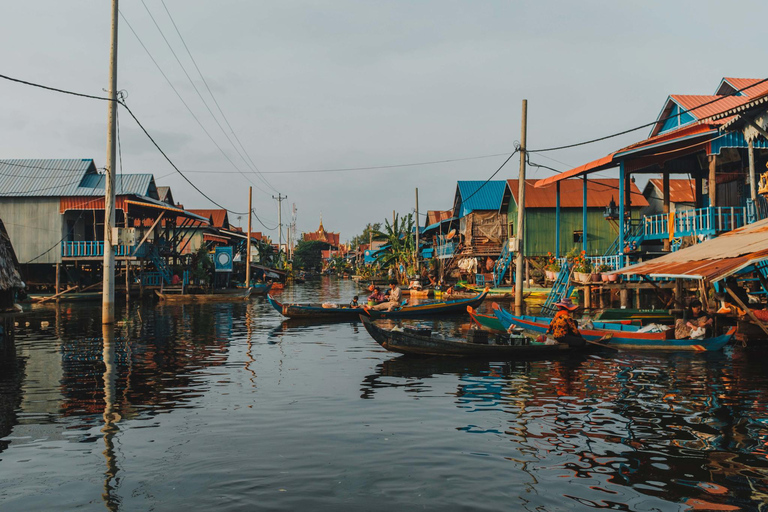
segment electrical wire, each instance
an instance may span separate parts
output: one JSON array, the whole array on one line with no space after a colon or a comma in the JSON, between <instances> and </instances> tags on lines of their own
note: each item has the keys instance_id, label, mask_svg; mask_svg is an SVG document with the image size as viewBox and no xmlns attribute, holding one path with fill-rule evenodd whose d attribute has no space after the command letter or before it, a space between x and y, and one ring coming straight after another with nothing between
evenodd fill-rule
<instances>
[{"instance_id":1,"label":"electrical wire","mask_svg":"<svg viewBox=\"0 0 768 512\"><path fill-rule=\"evenodd\" d=\"M527 153L539 153L559 150L571 148L589 144L605 140L626 134L661 123L674 118L682 116L682 115L715 103L731 96L737 96L742 92L762 84L768 82L768 77L726 95L718 96L712 100L686 110L680 110L677 114L668 116L640 126L598 138L572 144L554 147L535 150L526 150ZM705 117L710 118L722 114L727 110Z\"/></svg>"},{"instance_id":2,"label":"electrical wire","mask_svg":"<svg viewBox=\"0 0 768 512\"><path fill-rule=\"evenodd\" d=\"M200 120L194 113L191 108L186 102L167 76L137 34L122 12L119 11L120 15L145 51L177 96L204 132L220 152L230 163L233 167L245 177L245 175L220 146L205 127ZM269 192L267 192L257 185L253 184L255 188L266 194Z\"/></svg>"},{"instance_id":3,"label":"electrical wire","mask_svg":"<svg viewBox=\"0 0 768 512\"><path fill-rule=\"evenodd\" d=\"M184 39L174 19L166 5L164 0L160 0L173 26L197 71L201 79L227 126L242 150L263 182L273 190L279 193L279 191L263 176L261 171L251 157L235 132L223 111L214 94L198 65Z\"/></svg>"},{"instance_id":4,"label":"electrical wire","mask_svg":"<svg viewBox=\"0 0 768 512\"><path fill-rule=\"evenodd\" d=\"M121 100L97 96L74 92L35 83L14 78L0 74L0 78L19 83L60 93L86 98L112 102L113 101L121 105L131 116L147 137L166 160L175 170L179 174L199 193L213 204L235 215L239 214L244 216L245 212L237 212L224 207L206 194L198 187L181 171L178 168L152 137L125 102Z\"/></svg>"}]
</instances>

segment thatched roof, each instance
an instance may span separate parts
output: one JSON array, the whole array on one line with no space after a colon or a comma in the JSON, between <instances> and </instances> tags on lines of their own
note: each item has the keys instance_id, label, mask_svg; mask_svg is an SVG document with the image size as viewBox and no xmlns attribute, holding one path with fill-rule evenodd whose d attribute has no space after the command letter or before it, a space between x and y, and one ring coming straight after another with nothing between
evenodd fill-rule
<instances>
[{"instance_id":1,"label":"thatched roof","mask_svg":"<svg viewBox=\"0 0 768 512\"><path fill-rule=\"evenodd\" d=\"M0 290L4 291L14 288L23 288L23 283L18 269L19 264L10 239L1 219L0 221Z\"/></svg>"}]
</instances>

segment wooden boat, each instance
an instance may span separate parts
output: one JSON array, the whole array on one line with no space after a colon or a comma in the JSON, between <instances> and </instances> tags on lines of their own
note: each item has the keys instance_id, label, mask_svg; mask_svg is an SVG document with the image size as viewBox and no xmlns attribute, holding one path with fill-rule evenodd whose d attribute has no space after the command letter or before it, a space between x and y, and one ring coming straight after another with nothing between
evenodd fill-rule
<instances>
[{"instance_id":1,"label":"wooden boat","mask_svg":"<svg viewBox=\"0 0 768 512\"><path fill-rule=\"evenodd\" d=\"M509 345L490 343L472 343L463 339L449 339L439 334L427 333L422 329L384 329L375 325L369 317L362 315L360 317L366 329L376 342L387 350L398 353L415 355L481 358L519 359L537 357L548 357L565 353L574 350L565 344L548 345L532 342L524 336L513 337ZM520 344L510 344L516 342Z\"/></svg>"},{"instance_id":2,"label":"wooden boat","mask_svg":"<svg viewBox=\"0 0 768 512\"><path fill-rule=\"evenodd\" d=\"M366 314L374 319L385 318L421 317L431 315L464 313L466 310L467 306L476 307L480 305L487 296L487 290L468 299L463 299L422 303L415 305L406 305L392 311L379 311L368 308L365 308Z\"/></svg>"},{"instance_id":3,"label":"wooden boat","mask_svg":"<svg viewBox=\"0 0 768 512\"><path fill-rule=\"evenodd\" d=\"M494 315L488 315L479 313L476 309L471 306L467 306L467 311L473 322L483 329L496 333L503 333L506 331L500 320Z\"/></svg>"},{"instance_id":4,"label":"wooden boat","mask_svg":"<svg viewBox=\"0 0 768 512\"><path fill-rule=\"evenodd\" d=\"M322 304L284 304L278 301L271 295L267 293L267 299L274 309L284 316L291 318L322 319L357 319L359 315L364 313L363 307L356 308L347 306L331 307L323 307Z\"/></svg>"},{"instance_id":5,"label":"wooden boat","mask_svg":"<svg viewBox=\"0 0 768 512\"><path fill-rule=\"evenodd\" d=\"M406 289L402 291L403 295L407 295L413 298L428 298L433 290L427 289L418 290L416 289Z\"/></svg>"},{"instance_id":6,"label":"wooden boat","mask_svg":"<svg viewBox=\"0 0 768 512\"><path fill-rule=\"evenodd\" d=\"M263 295L270 292L270 290L274 288L276 283L256 283L251 285L251 295ZM240 290L245 290L245 286L243 285L236 288Z\"/></svg>"},{"instance_id":7,"label":"wooden boat","mask_svg":"<svg viewBox=\"0 0 768 512\"><path fill-rule=\"evenodd\" d=\"M43 303L50 302L77 302L100 301L102 300L102 292L73 292L62 294L55 298L53 294L29 294L27 301L32 303L43 302Z\"/></svg>"},{"instance_id":8,"label":"wooden boat","mask_svg":"<svg viewBox=\"0 0 768 512\"><path fill-rule=\"evenodd\" d=\"M597 314L594 318L595 320L611 322L617 320L632 320L637 321L643 324L656 323L669 324L674 323L675 318L666 310L638 309L618 309L612 308L608 309L599 310Z\"/></svg>"},{"instance_id":9,"label":"wooden boat","mask_svg":"<svg viewBox=\"0 0 768 512\"><path fill-rule=\"evenodd\" d=\"M165 293L155 290L155 292L161 301L169 303L197 303L220 302L229 302L247 300L250 296L253 290L249 288L244 290L238 289L234 289L212 293L207 293L199 294Z\"/></svg>"},{"instance_id":10,"label":"wooden boat","mask_svg":"<svg viewBox=\"0 0 768 512\"><path fill-rule=\"evenodd\" d=\"M736 331L736 327L731 327L724 335L703 339L674 339L674 328L661 332L638 332L641 327L633 325L597 322L593 322L593 329L580 329L580 333L588 341L596 342L608 334L613 335L608 344L612 348L633 350L637 349L648 350L659 350L714 351L721 350L731 339ZM493 312L506 328L512 324L533 333L543 334L547 331L551 319L547 317L516 316L500 307Z\"/></svg>"}]
</instances>

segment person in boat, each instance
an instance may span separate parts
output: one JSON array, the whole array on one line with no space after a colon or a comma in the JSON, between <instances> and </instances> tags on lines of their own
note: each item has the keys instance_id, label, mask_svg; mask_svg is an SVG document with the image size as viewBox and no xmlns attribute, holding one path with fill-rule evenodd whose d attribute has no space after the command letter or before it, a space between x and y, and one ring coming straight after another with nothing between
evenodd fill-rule
<instances>
[{"instance_id":1,"label":"person in boat","mask_svg":"<svg viewBox=\"0 0 768 512\"><path fill-rule=\"evenodd\" d=\"M373 301L376 305L377 304L387 301L387 297L383 294L378 286L373 288L372 294L367 297L369 302Z\"/></svg>"},{"instance_id":2,"label":"person in boat","mask_svg":"<svg viewBox=\"0 0 768 512\"><path fill-rule=\"evenodd\" d=\"M550 335L560 343L568 344L570 347L577 348L586 346L586 341L582 336L571 313L579 307L571 302L571 298L565 298L555 304L558 310L551 322L546 334Z\"/></svg>"},{"instance_id":3,"label":"person in boat","mask_svg":"<svg viewBox=\"0 0 768 512\"><path fill-rule=\"evenodd\" d=\"M398 285L396 280L391 280L389 283L390 288L387 302L383 302L374 306L369 309L380 311L391 311L396 308L400 307L402 299L402 292Z\"/></svg>"},{"instance_id":4,"label":"person in boat","mask_svg":"<svg viewBox=\"0 0 768 512\"><path fill-rule=\"evenodd\" d=\"M690 338L695 329L704 328L707 336L710 331L714 320L702 310L702 303L697 298L690 302L689 306L686 310L682 319L677 319L675 325L675 339L681 339Z\"/></svg>"},{"instance_id":5,"label":"person in boat","mask_svg":"<svg viewBox=\"0 0 768 512\"><path fill-rule=\"evenodd\" d=\"M358 308L359 306L358 300L359 298L358 296L354 296L349 305L350 308Z\"/></svg>"}]
</instances>

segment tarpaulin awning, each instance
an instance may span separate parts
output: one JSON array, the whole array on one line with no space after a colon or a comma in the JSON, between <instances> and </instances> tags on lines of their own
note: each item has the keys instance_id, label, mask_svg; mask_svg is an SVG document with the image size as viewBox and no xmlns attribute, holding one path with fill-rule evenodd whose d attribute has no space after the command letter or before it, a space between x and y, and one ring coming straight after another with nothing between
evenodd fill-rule
<instances>
[{"instance_id":1,"label":"tarpaulin awning","mask_svg":"<svg viewBox=\"0 0 768 512\"><path fill-rule=\"evenodd\" d=\"M718 237L649 261L626 267L615 272L615 274L634 275L662 278L705 279L711 282L719 281L737 273L758 262L768 259L768 218L723 234Z\"/></svg>"}]
</instances>

